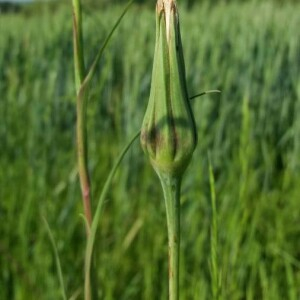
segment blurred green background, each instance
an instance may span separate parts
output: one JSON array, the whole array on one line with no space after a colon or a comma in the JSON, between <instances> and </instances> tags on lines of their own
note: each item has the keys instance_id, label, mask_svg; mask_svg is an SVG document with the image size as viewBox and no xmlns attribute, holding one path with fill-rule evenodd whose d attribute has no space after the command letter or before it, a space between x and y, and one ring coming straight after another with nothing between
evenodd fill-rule
<instances>
[{"instance_id":1,"label":"blurred green background","mask_svg":"<svg viewBox=\"0 0 300 300\"><path fill-rule=\"evenodd\" d=\"M300 298L300 22L300 4L296 1L178 1L190 96L209 89L221 89L221 94L212 94L192 101L198 130L199 144L183 180L181 211L182 224L181 265L181 300L211 299L210 245L211 209L207 156L211 155L216 183L219 235L218 251L222 282L221 299L236 300L246 299L295 300ZM75 107L72 53L72 15L70 2L35 3L4 10L2 5L0 20L0 299L60 299L59 283L52 248L41 216L48 220L58 246L68 297L77 296L82 299L85 234L81 200L76 168L75 137ZM150 300L167 299L167 239L163 198L158 179L136 141L122 164L106 202L100 222L95 251L99 299L113 300L138 299ZM125 17L104 54L91 87L88 112L89 156L95 206L105 179L118 153L141 125L149 94L155 33L154 1L136 1ZM97 3L85 0L84 5L84 39L87 65L91 62L98 49L124 7L126 1L102 1Z\"/></svg>"}]
</instances>

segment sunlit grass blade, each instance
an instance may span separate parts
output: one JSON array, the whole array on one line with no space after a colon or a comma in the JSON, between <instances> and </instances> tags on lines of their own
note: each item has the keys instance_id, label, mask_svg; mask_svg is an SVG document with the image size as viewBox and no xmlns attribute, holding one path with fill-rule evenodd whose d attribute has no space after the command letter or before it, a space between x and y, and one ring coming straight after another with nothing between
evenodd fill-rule
<instances>
[{"instance_id":1,"label":"sunlit grass blade","mask_svg":"<svg viewBox=\"0 0 300 300\"><path fill-rule=\"evenodd\" d=\"M45 217L42 217L44 223L48 234L50 239L53 250L55 257L57 273L59 278L60 288L62 296L63 299L66 300L68 300L67 299L64 282L62 270L59 256L57 248L52 232L48 223Z\"/></svg>"}]
</instances>

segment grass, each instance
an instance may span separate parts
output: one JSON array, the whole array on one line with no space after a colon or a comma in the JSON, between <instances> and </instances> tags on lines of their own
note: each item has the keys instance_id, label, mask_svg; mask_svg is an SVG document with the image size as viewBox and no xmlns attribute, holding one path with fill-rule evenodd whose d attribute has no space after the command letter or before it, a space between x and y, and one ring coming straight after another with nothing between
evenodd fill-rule
<instances>
[{"instance_id":1,"label":"grass","mask_svg":"<svg viewBox=\"0 0 300 300\"><path fill-rule=\"evenodd\" d=\"M183 179L181 209L181 299L211 299L210 242L211 216L208 152L209 150L214 173L218 218L218 266L222 273L221 299L298 299L300 295L300 231L299 227L300 161L300 60L299 5L252 4L248 3L197 7L188 12L181 9L181 26L190 95L213 88L221 90L222 94L211 94L192 101L198 130L199 142L191 164ZM61 298L56 270L56 261L49 243L49 237L41 216L45 216L53 232L59 253L68 297L83 291L85 235L84 223L80 217L82 206L75 162L75 111L72 55L71 10L63 7L54 16L47 12L31 17L20 15L1 15L0 24L0 183L0 299L57 299ZM98 269L99 293L103 299L167 299L167 257L164 204L156 176L138 146L133 146L113 182L113 189L106 198L96 240L95 253ZM108 47L91 87L88 114L90 170L94 179L93 199L98 199L106 177L121 148L140 127L148 100L154 43L154 12L137 6L129 11ZM87 34L85 44L91 47L87 49L86 62L91 62L99 45L99 39L104 39L123 7L112 7L108 10L85 14L84 30Z\"/></svg>"}]
</instances>

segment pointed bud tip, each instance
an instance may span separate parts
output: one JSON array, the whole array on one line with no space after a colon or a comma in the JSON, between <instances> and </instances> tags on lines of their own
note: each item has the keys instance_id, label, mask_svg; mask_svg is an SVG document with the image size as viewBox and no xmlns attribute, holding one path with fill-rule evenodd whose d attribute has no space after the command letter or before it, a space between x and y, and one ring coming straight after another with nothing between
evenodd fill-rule
<instances>
[{"instance_id":1,"label":"pointed bud tip","mask_svg":"<svg viewBox=\"0 0 300 300\"><path fill-rule=\"evenodd\" d=\"M159 13L163 10L167 12L171 12L172 9L176 11L176 1L174 0L158 0L157 3L157 12Z\"/></svg>"},{"instance_id":2,"label":"pointed bud tip","mask_svg":"<svg viewBox=\"0 0 300 300\"><path fill-rule=\"evenodd\" d=\"M168 43L169 41L170 33L170 29L172 21L172 16L178 19L176 3L175 0L158 0L156 8L158 17L160 17L163 15L165 20L166 32Z\"/></svg>"}]
</instances>

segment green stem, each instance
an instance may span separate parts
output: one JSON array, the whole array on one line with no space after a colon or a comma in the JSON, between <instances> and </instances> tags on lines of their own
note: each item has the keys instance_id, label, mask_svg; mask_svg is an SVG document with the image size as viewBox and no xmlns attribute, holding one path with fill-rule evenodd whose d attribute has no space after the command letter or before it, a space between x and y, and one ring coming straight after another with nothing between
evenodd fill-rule
<instances>
[{"instance_id":1,"label":"green stem","mask_svg":"<svg viewBox=\"0 0 300 300\"><path fill-rule=\"evenodd\" d=\"M82 21L81 4L81 0L72 0L73 6L73 31L74 53L74 68L77 99L77 119L76 128L77 150L77 157L78 169L84 209L84 214L87 221L87 235L89 235L90 228L92 221L90 187L90 180L87 163L88 160L87 155L87 144L86 121L86 110L88 94L86 86L83 88L82 84L85 76L85 70L83 46Z\"/></svg>"},{"instance_id":2,"label":"green stem","mask_svg":"<svg viewBox=\"0 0 300 300\"><path fill-rule=\"evenodd\" d=\"M179 259L180 237L180 195L181 179L177 178L164 174L159 174L160 180L162 185L165 201L167 222L168 234L168 242L169 264L169 300L179 300Z\"/></svg>"},{"instance_id":3,"label":"green stem","mask_svg":"<svg viewBox=\"0 0 300 300\"><path fill-rule=\"evenodd\" d=\"M87 154L87 144L86 121L86 99L82 99L78 98L77 105L77 121L76 128L77 150L77 159L81 190L84 208L84 214L87 221L87 234L89 234L89 229L91 225L92 221L91 205L90 184L90 179L88 171L87 162L88 161ZM83 97L87 97L84 94Z\"/></svg>"},{"instance_id":4,"label":"green stem","mask_svg":"<svg viewBox=\"0 0 300 300\"><path fill-rule=\"evenodd\" d=\"M72 0L73 10L73 32L74 64L75 77L76 91L78 95L82 83L84 79L85 73L84 55L83 46L82 20L81 1L79 0Z\"/></svg>"}]
</instances>

